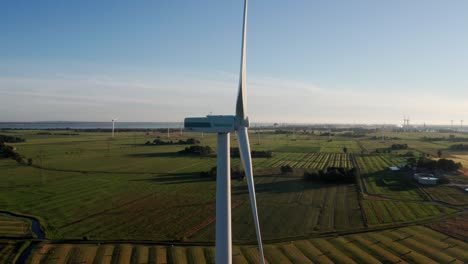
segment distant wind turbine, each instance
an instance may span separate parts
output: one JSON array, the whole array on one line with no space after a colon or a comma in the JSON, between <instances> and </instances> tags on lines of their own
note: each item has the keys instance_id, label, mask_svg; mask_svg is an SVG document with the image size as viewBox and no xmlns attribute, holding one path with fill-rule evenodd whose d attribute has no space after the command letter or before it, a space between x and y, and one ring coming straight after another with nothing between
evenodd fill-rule
<instances>
[{"instance_id":1,"label":"distant wind turbine","mask_svg":"<svg viewBox=\"0 0 468 264\"><path fill-rule=\"evenodd\" d=\"M230 174L230 133L237 132L239 145L240 155L246 175L255 227L258 242L260 257L264 264L264 259L263 248L257 210L253 172L251 154L248 134L249 122L246 111L246 42L247 22L248 0L244 0L244 11L242 45L239 87L236 106L236 112L235 116L225 116L209 115L205 117L199 117L185 118L184 123L185 130L212 133L217 133L217 139L218 143L217 152L216 206L216 252L215 259L216 263L228 264L232 263L232 242L231 219L231 187L230 183L231 179Z\"/></svg>"},{"instance_id":2,"label":"distant wind turbine","mask_svg":"<svg viewBox=\"0 0 468 264\"><path fill-rule=\"evenodd\" d=\"M115 122L119 119L117 118L113 118L112 121L112 138L114 138L114 136Z\"/></svg>"}]
</instances>

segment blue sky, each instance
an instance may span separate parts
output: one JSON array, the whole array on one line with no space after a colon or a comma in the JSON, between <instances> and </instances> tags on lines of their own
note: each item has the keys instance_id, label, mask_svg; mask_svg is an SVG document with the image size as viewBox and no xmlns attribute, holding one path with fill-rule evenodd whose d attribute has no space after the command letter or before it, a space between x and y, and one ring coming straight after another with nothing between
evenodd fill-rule
<instances>
[{"instance_id":1,"label":"blue sky","mask_svg":"<svg viewBox=\"0 0 468 264\"><path fill-rule=\"evenodd\" d=\"M193 1L189 0L131 1L1 1L0 6L0 99L0 121L37 121L50 120L105 121L117 115L121 121L180 121L186 116L213 114L233 114L238 80L243 1ZM468 31L467 1L440 1L418 0L368 1L250 0L247 46L248 96L248 109L251 120L264 122L351 123L399 123L405 114L415 123L448 123L452 120L468 119Z\"/></svg>"}]
</instances>

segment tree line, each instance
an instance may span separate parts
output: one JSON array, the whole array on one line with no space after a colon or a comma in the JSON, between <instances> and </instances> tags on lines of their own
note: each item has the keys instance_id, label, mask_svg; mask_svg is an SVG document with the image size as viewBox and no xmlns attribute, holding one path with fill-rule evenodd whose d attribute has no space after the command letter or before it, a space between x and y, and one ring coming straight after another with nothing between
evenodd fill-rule
<instances>
[{"instance_id":1,"label":"tree line","mask_svg":"<svg viewBox=\"0 0 468 264\"><path fill-rule=\"evenodd\" d=\"M273 152L271 151L260 151L252 150L251 153L251 157L254 158L269 158L273 157ZM231 157L238 158L240 157L240 152L239 148L232 148L231 147L230 152Z\"/></svg>"},{"instance_id":2,"label":"tree line","mask_svg":"<svg viewBox=\"0 0 468 264\"><path fill-rule=\"evenodd\" d=\"M0 142L5 143L16 143L25 142L25 139L20 137L4 135L0 135Z\"/></svg>"},{"instance_id":3,"label":"tree line","mask_svg":"<svg viewBox=\"0 0 468 264\"><path fill-rule=\"evenodd\" d=\"M308 181L328 183L333 183L337 184L344 183L355 183L357 176L357 169L353 167L351 169L340 167L329 167L325 170L321 170L309 172L304 172L304 180Z\"/></svg>"},{"instance_id":4,"label":"tree line","mask_svg":"<svg viewBox=\"0 0 468 264\"><path fill-rule=\"evenodd\" d=\"M198 140L193 138L189 138L186 140L180 140L174 141L170 140L170 141L161 140L160 138L157 138L153 140L153 142L148 141L144 144L147 145L193 145L198 144L201 142Z\"/></svg>"},{"instance_id":5,"label":"tree line","mask_svg":"<svg viewBox=\"0 0 468 264\"><path fill-rule=\"evenodd\" d=\"M459 161L458 163L453 161L453 160L442 158L438 160L428 159L430 158L424 157L420 157L419 159L413 158L409 158L408 161L408 165L412 167L415 167L423 169L432 170L437 170L454 171L458 170L462 168L462 165Z\"/></svg>"},{"instance_id":6,"label":"tree line","mask_svg":"<svg viewBox=\"0 0 468 264\"><path fill-rule=\"evenodd\" d=\"M185 154L201 156L205 156L213 153L214 152L210 146L202 146L196 145L194 146L190 146L178 152L180 154Z\"/></svg>"}]
</instances>

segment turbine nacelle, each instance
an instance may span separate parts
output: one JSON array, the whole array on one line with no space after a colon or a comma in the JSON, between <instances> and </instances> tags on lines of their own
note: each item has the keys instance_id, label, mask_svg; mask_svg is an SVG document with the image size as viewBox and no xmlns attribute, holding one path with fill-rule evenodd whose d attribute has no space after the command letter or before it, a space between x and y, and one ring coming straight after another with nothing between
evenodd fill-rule
<instances>
[{"instance_id":1,"label":"turbine nacelle","mask_svg":"<svg viewBox=\"0 0 468 264\"><path fill-rule=\"evenodd\" d=\"M209 115L205 117L190 117L184 119L184 130L189 131L201 132L210 133L227 133L234 132L235 130L236 119L235 116L213 115Z\"/></svg>"},{"instance_id":2,"label":"turbine nacelle","mask_svg":"<svg viewBox=\"0 0 468 264\"><path fill-rule=\"evenodd\" d=\"M249 127L249 122L248 118L244 119L240 119L235 116L221 115L209 115L205 117L190 117L184 119L184 130L189 131L211 133L230 133L235 131L240 127Z\"/></svg>"}]
</instances>

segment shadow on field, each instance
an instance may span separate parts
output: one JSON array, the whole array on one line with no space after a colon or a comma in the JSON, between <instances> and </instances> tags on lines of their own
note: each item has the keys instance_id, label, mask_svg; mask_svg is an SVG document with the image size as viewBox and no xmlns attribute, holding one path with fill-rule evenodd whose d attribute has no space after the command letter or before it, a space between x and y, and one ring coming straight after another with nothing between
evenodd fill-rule
<instances>
[{"instance_id":1,"label":"shadow on field","mask_svg":"<svg viewBox=\"0 0 468 264\"><path fill-rule=\"evenodd\" d=\"M393 173L385 171L381 171L373 173L367 175L366 178L374 178L377 186L382 187L380 188L385 188L391 191L409 191L413 190L418 189L418 186L414 183L412 179L412 175L407 173L397 173L393 172Z\"/></svg>"},{"instance_id":2,"label":"shadow on field","mask_svg":"<svg viewBox=\"0 0 468 264\"><path fill-rule=\"evenodd\" d=\"M174 157L182 157L184 156L176 152L157 152L155 153L144 153L128 154L129 157L142 158L161 157L169 157L167 158Z\"/></svg>"},{"instance_id":3,"label":"shadow on field","mask_svg":"<svg viewBox=\"0 0 468 264\"><path fill-rule=\"evenodd\" d=\"M214 178L206 177L201 177L199 173L170 173L172 174L162 175L158 175L147 179L143 179L133 180L134 181L143 181L156 183L167 184L174 184L189 183L204 182L213 181L214 183L215 179Z\"/></svg>"},{"instance_id":4,"label":"shadow on field","mask_svg":"<svg viewBox=\"0 0 468 264\"><path fill-rule=\"evenodd\" d=\"M310 182L306 181L301 178L297 177L292 178L282 177L271 177L276 181L268 182L264 183L264 182L259 183L255 183L255 189L256 193L282 193L301 192L307 190L326 188L333 187L335 184L325 184ZM248 194L247 182L245 185L237 186L232 186L232 194Z\"/></svg>"}]
</instances>

